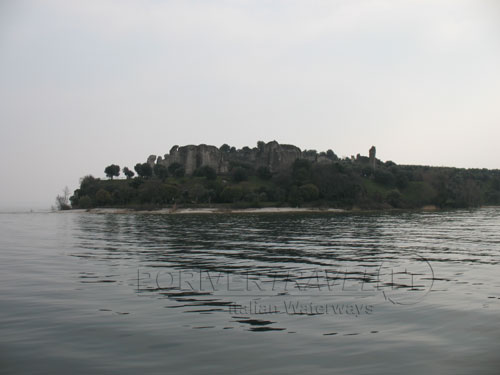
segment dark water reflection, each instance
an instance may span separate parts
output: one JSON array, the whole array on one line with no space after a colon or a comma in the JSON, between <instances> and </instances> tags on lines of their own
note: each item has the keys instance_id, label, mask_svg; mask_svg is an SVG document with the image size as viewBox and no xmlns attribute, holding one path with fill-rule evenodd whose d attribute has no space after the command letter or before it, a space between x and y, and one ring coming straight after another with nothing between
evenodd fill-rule
<instances>
[{"instance_id":1,"label":"dark water reflection","mask_svg":"<svg viewBox=\"0 0 500 375\"><path fill-rule=\"evenodd\" d=\"M172 372L261 373L403 373L498 373L500 278L498 263L500 259L499 209L487 208L479 210L432 213L346 214L177 215L21 214L0 215L2 225L0 291L2 296L0 354L1 373L65 373L68 365L77 373L168 373Z\"/></svg>"}]
</instances>

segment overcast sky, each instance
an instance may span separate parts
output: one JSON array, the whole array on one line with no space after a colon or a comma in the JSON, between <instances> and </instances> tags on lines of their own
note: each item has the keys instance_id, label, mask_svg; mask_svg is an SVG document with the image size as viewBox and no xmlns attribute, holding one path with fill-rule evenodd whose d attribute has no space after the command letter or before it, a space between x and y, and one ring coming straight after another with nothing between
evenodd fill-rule
<instances>
[{"instance_id":1,"label":"overcast sky","mask_svg":"<svg viewBox=\"0 0 500 375\"><path fill-rule=\"evenodd\" d=\"M104 177L103 168L110 163L131 167L151 154L164 155L173 145L200 144L254 146L258 140L295 144L303 149L334 150L340 157L366 153L375 144L378 158L402 164L416 164L500 168L500 2L496 0L261 0L176 0L76 0L1 0L0 7L0 207L49 207L66 184L73 191L84 174Z\"/></svg>"}]
</instances>

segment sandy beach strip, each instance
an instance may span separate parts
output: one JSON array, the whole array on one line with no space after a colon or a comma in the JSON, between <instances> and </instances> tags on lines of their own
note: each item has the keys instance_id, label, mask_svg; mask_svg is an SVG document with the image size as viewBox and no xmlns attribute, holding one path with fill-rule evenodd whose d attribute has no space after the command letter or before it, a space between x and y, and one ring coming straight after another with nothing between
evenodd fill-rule
<instances>
[{"instance_id":1,"label":"sandy beach strip","mask_svg":"<svg viewBox=\"0 0 500 375\"><path fill-rule=\"evenodd\" d=\"M180 208L174 209L170 208L166 208L155 210L138 210L123 208L94 208L86 210L84 209L77 209L65 211L57 211L63 213L81 213L104 214L160 214L173 215L196 214L250 214L273 213L340 213L348 211L343 209L327 208L323 209L317 208L304 208L282 207L267 207L265 208L231 209L229 208Z\"/></svg>"}]
</instances>

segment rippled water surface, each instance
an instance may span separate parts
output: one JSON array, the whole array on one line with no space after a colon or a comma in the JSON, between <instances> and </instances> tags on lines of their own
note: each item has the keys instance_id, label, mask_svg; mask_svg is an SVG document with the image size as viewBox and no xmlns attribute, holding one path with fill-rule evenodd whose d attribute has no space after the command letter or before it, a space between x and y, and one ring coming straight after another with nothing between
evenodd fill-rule
<instances>
[{"instance_id":1,"label":"rippled water surface","mask_svg":"<svg viewBox=\"0 0 500 375\"><path fill-rule=\"evenodd\" d=\"M164 374L168 373L313 374L499 374L500 368L500 208L485 208L480 210L427 213L355 214L125 215L77 213L1 213L0 221L0 374Z\"/></svg>"}]
</instances>

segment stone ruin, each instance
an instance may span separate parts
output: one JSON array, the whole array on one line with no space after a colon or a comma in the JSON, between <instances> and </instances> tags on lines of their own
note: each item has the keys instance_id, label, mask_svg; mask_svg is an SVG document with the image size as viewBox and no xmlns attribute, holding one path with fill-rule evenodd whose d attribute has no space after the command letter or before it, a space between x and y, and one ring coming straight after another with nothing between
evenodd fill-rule
<instances>
[{"instance_id":1,"label":"stone ruin","mask_svg":"<svg viewBox=\"0 0 500 375\"><path fill-rule=\"evenodd\" d=\"M296 159L306 159L314 163L332 163L337 157L329 157L324 153L318 153L314 151L301 151L301 149L293 145L281 144L275 141L272 141L267 143L259 142L259 147L252 148L246 147L239 149L222 150L215 146L203 144L197 145L177 146L173 146L169 152L162 157L154 155L148 156L147 163L153 167L155 163L163 165L167 167L174 163L179 163L184 167L186 174L191 174L198 168L204 166L208 166L214 169L217 174L227 174L230 170L232 164L237 165L250 165L255 168L263 166L268 168L273 173L284 171L290 168ZM370 151L370 162L372 155L372 148Z\"/></svg>"},{"instance_id":2,"label":"stone ruin","mask_svg":"<svg viewBox=\"0 0 500 375\"><path fill-rule=\"evenodd\" d=\"M232 149L227 152L220 149L214 146L204 144L198 145L176 146L172 147L169 153L164 155L164 157L152 155L147 159L147 163L152 166L156 163L168 166L174 163L179 163L184 167L187 174L191 174L198 168L202 166L208 166L212 168L219 174L225 174L229 172L231 163L238 164L249 164L256 168L263 166L268 167L271 172L278 172L290 168L295 160L302 157L302 152L298 147L291 145L280 145L276 140L262 145L260 148L254 148Z\"/></svg>"},{"instance_id":3,"label":"stone ruin","mask_svg":"<svg viewBox=\"0 0 500 375\"><path fill-rule=\"evenodd\" d=\"M375 169L376 165L376 150L375 146L372 146L369 151L369 158L370 166L373 168L371 169Z\"/></svg>"}]
</instances>

